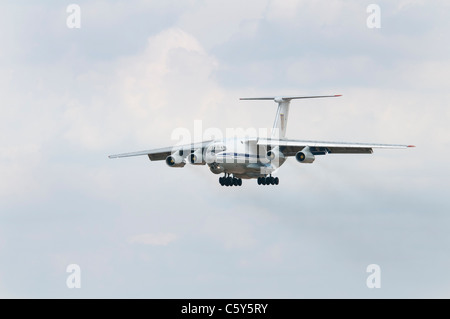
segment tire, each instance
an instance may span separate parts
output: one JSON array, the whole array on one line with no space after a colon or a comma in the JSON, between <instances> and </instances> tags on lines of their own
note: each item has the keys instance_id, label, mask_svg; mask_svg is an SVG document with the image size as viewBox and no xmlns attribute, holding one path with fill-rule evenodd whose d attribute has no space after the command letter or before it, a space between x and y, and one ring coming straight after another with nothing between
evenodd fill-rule
<instances>
[{"instance_id":1,"label":"tire","mask_svg":"<svg viewBox=\"0 0 450 319\"><path fill-rule=\"evenodd\" d=\"M278 185L279 183L279 178L277 177L275 177L274 181L275 185Z\"/></svg>"}]
</instances>

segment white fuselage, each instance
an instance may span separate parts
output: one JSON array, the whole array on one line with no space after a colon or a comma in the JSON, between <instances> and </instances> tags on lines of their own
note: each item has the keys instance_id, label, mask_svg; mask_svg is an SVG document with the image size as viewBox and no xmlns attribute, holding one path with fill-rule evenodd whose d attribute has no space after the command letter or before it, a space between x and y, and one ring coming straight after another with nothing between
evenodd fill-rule
<instances>
[{"instance_id":1,"label":"white fuselage","mask_svg":"<svg viewBox=\"0 0 450 319\"><path fill-rule=\"evenodd\" d=\"M235 177L245 179L255 178L272 174L276 170L284 163L285 159L271 161L266 158L267 148L256 143L257 139L232 138L213 142L205 149L209 156L214 156L214 161L208 164L212 172L216 174L224 173L231 174Z\"/></svg>"}]
</instances>

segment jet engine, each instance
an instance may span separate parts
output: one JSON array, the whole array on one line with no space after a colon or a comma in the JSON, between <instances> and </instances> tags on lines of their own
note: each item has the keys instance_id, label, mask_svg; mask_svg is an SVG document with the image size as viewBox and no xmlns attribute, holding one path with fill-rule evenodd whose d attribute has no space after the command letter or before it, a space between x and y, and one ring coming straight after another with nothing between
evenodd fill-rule
<instances>
[{"instance_id":1,"label":"jet engine","mask_svg":"<svg viewBox=\"0 0 450 319\"><path fill-rule=\"evenodd\" d=\"M266 158L271 162L278 162L286 160L284 154L280 151L278 146L275 147L266 153Z\"/></svg>"},{"instance_id":2,"label":"jet engine","mask_svg":"<svg viewBox=\"0 0 450 319\"><path fill-rule=\"evenodd\" d=\"M178 150L166 158L165 163L170 167L184 167L186 163L184 156L184 151L182 150Z\"/></svg>"},{"instance_id":3,"label":"jet engine","mask_svg":"<svg viewBox=\"0 0 450 319\"><path fill-rule=\"evenodd\" d=\"M311 152L309 147L308 146L303 149L303 150L296 153L295 157L298 162L303 163L313 163L315 159L315 157Z\"/></svg>"},{"instance_id":4,"label":"jet engine","mask_svg":"<svg viewBox=\"0 0 450 319\"><path fill-rule=\"evenodd\" d=\"M202 149L200 148L192 152L188 157L188 161L189 159L190 164L195 165L205 165L206 163L203 158Z\"/></svg>"}]
</instances>

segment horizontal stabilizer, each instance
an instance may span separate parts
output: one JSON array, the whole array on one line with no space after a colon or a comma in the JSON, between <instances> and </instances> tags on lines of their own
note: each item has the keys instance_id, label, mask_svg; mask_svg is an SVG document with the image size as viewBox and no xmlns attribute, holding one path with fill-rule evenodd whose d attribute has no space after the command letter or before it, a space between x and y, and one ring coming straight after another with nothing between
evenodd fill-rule
<instances>
[{"instance_id":1,"label":"horizontal stabilizer","mask_svg":"<svg viewBox=\"0 0 450 319\"><path fill-rule=\"evenodd\" d=\"M303 99L318 98L335 97L339 97L343 95L324 95L322 96L282 96L266 97L246 98L240 98L240 100L273 100L277 102L282 101L289 101L293 99Z\"/></svg>"}]
</instances>

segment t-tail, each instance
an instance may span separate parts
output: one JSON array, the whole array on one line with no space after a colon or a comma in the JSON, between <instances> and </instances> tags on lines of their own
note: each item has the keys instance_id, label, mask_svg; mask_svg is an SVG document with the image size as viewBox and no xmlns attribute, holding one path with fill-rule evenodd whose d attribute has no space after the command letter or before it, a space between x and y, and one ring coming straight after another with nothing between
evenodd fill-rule
<instances>
[{"instance_id":1,"label":"t-tail","mask_svg":"<svg viewBox=\"0 0 450 319\"><path fill-rule=\"evenodd\" d=\"M339 97L342 95L324 95L322 96L284 96L268 97L246 98L240 98L240 100L272 100L279 104L278 105L277 111L271 135L271 139L278 139L286 137L286 129L287 125L290 102L291 100L296 99L324 98L329 97Z\"/></svg>"}]
</instances>

